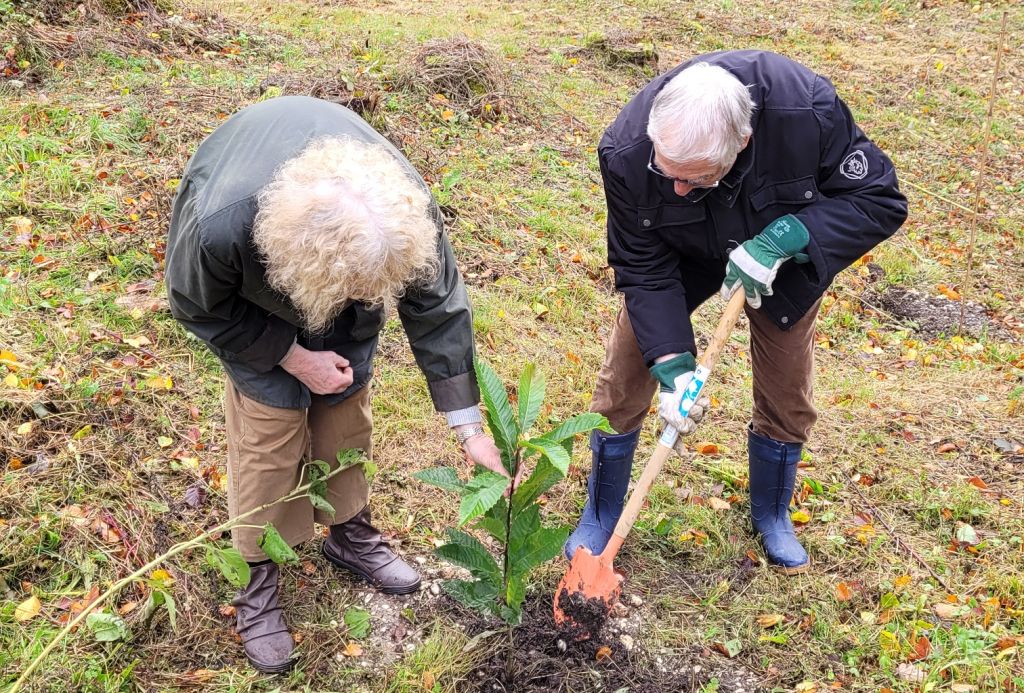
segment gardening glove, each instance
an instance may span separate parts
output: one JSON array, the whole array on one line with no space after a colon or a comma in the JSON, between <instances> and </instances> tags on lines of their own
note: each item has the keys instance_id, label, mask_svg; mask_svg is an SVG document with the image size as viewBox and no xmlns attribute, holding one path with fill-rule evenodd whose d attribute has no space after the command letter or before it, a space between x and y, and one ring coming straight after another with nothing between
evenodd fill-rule
<instances>
[{"instance_id":1,"label":"gardening glove","mask_svg":"<svg viewBox=\"0 0 1024 693\"><path fill-rule=\"evenodd\" d=\"M688 435L694 431L707 406L705 401L695 403L687 414L680 412L680 405L686 390L693 378L696 365L694 357L691 353L686 352L654 365L650 369L652 375L661 385L659 396L659 415L682 436Z\"/></svg>"},{"instance_id":2,"label":"gardening glove","mask_svg":"<svg viewBox=\"0 0 1024 693\"><path fill-rule=\"evenodd\" d=\"M808 229L794 215L784 215L774 221L752 239L745 242L729 254L725 280L721 288L721 296L727 300L741 287L751 308L758 309L761 304L761 296L772 296L772 284L782 263L793 257L799 263L809 262L809 257L804 253L809 241Z\"/></svg>"}]
</instances>

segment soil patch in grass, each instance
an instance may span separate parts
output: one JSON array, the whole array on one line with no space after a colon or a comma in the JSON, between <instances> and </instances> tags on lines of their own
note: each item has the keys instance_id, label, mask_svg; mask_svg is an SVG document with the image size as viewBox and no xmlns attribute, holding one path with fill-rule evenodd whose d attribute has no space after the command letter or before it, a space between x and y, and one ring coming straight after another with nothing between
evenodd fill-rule
<instances>
[{"instance_id":1,"label":"soil patch in grass","mask_svg":"<svg viewBox=\"0 0 1024 693\"><path fill-rule=\"evenodd\" d=\"M544 691L614 691L627 689L632 693L659 693L665 691L699 691L716 679L717 690L735 693L765 690L756 675L737 665L714 656L701 648L657 655L635 642L629 647L606 631L599 631L590 639L577 641L578 628L561 628L554 620L551 597L529 599L524 605L523 622L513 632L511 667L508 655L510 644L506 641L504 628L492 621L485 620L454 602L447 601L455 619L465 624L467 635L478 636L488 631L498 631L488 637L486 658L468 675L464 690L497 693Z\"/></svg>"},{"instance_id":2,"label":"soil patch in grass","mask_svg":"<svg viewBox=\"0 0 1024 693\"><path fill-rule=\"evenodd\" d=\"M865 296L868 306L881 308L902 322L907 322L923 337L931 339L944 335L948 337L957 333L961 312L961 303L942 297L929 296L919 292L896 286L890 286L881 292L873 291ZM1011 339L1009 332L991 320L985 306L968 300L964 312L963 331L977 338L985 334L1000 339Z\"/></svg>"}]
</instances>

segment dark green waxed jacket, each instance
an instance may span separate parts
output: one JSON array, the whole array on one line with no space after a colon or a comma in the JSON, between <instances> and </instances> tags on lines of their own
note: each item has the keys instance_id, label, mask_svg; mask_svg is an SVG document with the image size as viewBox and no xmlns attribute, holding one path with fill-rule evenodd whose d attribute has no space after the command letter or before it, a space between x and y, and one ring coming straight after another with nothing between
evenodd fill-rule
<instances>
[{"instance_id":1,"label":"dark green waxed jacket","mask_svg":"<svg viewBox=\"0 0 1024 693\"><path fill-rule=\"evenodd\" d=\"M379 333L386 320L385 310L354 302L346 307L324 333L308 334L289 299L267 286L264 266L252 241L252 228L257 209L257 196L281 164L299 154L309 141L323 136L346 136L387 147L429 194L429 189L402 154L358 116L340 105L308 97L292 96L268 100L243 109L217 128L199 147L185 171L174 200L167 247L165 279L172 315L217 354L234 385L246 396L268 405L286 408L306 408L312 397L307 387L277 365L294 341L311 350L332 350L349 360L354 372L354 384L341 393L327 396L329 403L342 401L369 383ZM426 377L433 402L438 411L452 411L477 405L479 395L473 371L474 350L470 304L436 205L431 206L437 224L440 271L433 283L410 289L396 307L417 362Z\"/></svg>"}]
</instances>

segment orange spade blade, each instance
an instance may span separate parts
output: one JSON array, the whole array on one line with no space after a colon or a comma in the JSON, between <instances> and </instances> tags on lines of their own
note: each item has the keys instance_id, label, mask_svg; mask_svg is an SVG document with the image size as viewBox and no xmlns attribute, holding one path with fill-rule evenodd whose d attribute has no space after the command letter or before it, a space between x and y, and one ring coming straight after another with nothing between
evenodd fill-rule
<instances>
[{"instance_id":1,"label":"orange spade blade","mask_svg":"<svg viewBox=\"0 0 1024 693\"><path fill-rule=\"evenodd\" d=\"M554 615L557 624L572 628L577 634L577 639L585 640L598 631L614 605L620 598L624 576L613 568L611 557L603 553L595 557L587 548L581 546L576 551L568 569L557 589L554 602Z\"/></svg>"}]
</instances>

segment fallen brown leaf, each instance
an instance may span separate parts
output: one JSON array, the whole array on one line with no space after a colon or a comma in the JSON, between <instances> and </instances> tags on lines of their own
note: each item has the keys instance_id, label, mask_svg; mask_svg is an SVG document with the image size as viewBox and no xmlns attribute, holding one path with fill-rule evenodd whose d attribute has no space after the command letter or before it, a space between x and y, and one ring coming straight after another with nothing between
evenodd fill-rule
<instances>
[{"instance_id":1,"label":"fallen brown leaf","mask_svg":"<svg viewBox=\"0 0 1024 693\"><path fill-rule=\"evenodd\" d=\"M341 654L346 657L351 657L353 658L362 656L363 652L362 646L358 643L354 641L349 641L346 646L342 651Z\"/></svg>"},{"instance_id":2,"label":"fallen brown leaf","mask_svg":"<svg viewBox=\"0 0 1024 693\"><path fill-rule=\"evenodd\" d=\"M602 661L606 659L611 659L612 655L612 649L608 646L600 646L596 652L595 657L596 661Z\"/></svg>"},{"instance_id":3,"label":"fallen brown leaf","mask_svg":"<svg viewBox=\"0 0 1024 693\"><path fill-rule=\"evenodd\" d=\"M763 628L770 628L775 626L782 622L784 618L784 616L780 614L762 614L757 617L757 623Z\"/></svg>"},{"instance_id":4,"label":"fallen brown leaf","mask_svg":"<svg viewBox=\"0 0 1024 693\"><path fill-rule=\"evenodd\" d=\"M841 582L836 585L835 590L836 598L840 601L848 601L853 597L853 593L849 585L845 582Z\"/></svg>"},{"instance_id":5,"label":"fallen brown leaf","mask_svg":"<svg viewBox=\"0 0 1024 693\"><path fill-rule=\"evenodd\" d=\"M38 597L33 595L21 603L15 608L14 617L17 622L24 622L30 620L40 614L42 604Z\"/></svg>"}]
</instances>

